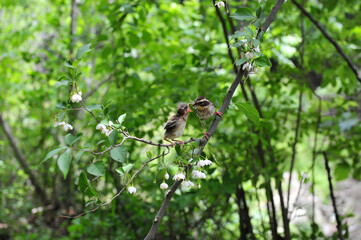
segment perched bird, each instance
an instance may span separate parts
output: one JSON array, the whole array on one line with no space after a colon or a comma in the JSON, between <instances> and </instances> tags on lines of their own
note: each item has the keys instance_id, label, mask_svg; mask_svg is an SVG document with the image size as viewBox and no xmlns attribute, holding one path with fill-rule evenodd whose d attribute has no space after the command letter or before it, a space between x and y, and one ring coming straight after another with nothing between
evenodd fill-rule
<instances>
[{"instance_id":1,"label":"perched bird","mask_svg":"<svg viewBox=\"0 0 361 240\"><path fill-rule=\"evenodd\" d=\"M168 141L169 142L174 146L175 144L171 141L181 142L182 145L184 141L177 140L174 138L180 137L183 133L184 132L188 117L188 113L193 111L189 108L189 104L184 103L180 103L182 104L179 104L177 109L177 113L170 118L166 123L164 127L165 130L166 128L166 131L164 135L164 140Z\"/></svg>"},{"instance_id":2,"label":"perched bird","mask_svg":"<svg viewBox=\"0 0 361 240\"><path fill-rule=\"evenodd\" d=\"M205 132L204 127L204 120L211 118L215 114L220 116L221 117L222 117L222 113L221 112L217 112L215 107L214 103L207 99L206 97L202 96L196 99L192 107L196 109L196 113L199 118L201 122L204 134L204 136L208 139L207 133L208 134L210 133Z\"/></svg>"}]
</instances>

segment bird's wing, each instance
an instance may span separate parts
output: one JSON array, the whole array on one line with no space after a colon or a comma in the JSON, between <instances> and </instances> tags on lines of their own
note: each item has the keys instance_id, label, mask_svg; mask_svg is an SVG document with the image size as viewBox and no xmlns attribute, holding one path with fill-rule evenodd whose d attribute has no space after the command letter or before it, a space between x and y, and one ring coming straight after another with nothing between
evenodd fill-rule
<instances>
[{"instance_id":1,"label":"bird's wing","mask_svg":"<svg viewBox=\"0 0 361 240\"><path fill-rule=\"evenodd\" d=\"M174 116L170 118L165 125L164 128L165 129L168 131L169 131L176 127L177 125L178 117Z\"/></svg>"}]
</instances>

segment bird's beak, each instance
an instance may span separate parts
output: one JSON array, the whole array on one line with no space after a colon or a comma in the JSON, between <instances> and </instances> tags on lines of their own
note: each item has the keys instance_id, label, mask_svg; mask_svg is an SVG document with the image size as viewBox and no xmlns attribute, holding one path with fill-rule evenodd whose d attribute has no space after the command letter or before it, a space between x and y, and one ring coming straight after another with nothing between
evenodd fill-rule
<instances>
[{"instance_id":1,"label":"bird's beak","mask_svg":"<svg viewBox=\"0 0 361 240\"><path fill-rule=\"evenodd\" d=\"M187 112L192 112L192 111L189 106L189 105L188 103L188 108Z\"/></svg>"}]
</instances>

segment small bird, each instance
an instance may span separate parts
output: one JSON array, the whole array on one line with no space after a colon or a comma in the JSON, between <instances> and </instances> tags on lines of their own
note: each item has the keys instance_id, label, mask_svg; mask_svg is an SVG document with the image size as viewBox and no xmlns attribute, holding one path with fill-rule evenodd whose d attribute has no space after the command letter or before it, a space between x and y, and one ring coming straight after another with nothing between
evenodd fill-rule
<instances>
[{"instance_id":1,"label":"small bird","mask_svg":"<svg viewBox=\"0 0 361 240\"><path fill-rule=\"evenodd\" d=\"M202 96L196 99L192 107L196 109L196 113L199 118L201 122L204 134L204 136L208 139L207 133L208 134L210 133L206 132L205 133L204 124L204 120L211 118L214 114L219 115L217 116L223 117L221 112L216 111L216 109L214 103L207 99L206 97Z\"/></svg>"},{"instance_id":2,"label":"small bird","mask_svg":"<svg viewBox=\"0 0 361 240\"><path fill-rule=\"evenodd\" d=\"M184 132L188 117L188 113L193 111L189 108L189 104L184 103L180 103L182 104L179 104L177 109L177 113L170 118L166 123L164 127L166 130L165 134L163 139L171 143L172 147L176 144L171 141L174 141L182 143L181 144L185 143L183 141L177 140L174 138L180 137L183 133Z\"/></svg>"}]
</instances>

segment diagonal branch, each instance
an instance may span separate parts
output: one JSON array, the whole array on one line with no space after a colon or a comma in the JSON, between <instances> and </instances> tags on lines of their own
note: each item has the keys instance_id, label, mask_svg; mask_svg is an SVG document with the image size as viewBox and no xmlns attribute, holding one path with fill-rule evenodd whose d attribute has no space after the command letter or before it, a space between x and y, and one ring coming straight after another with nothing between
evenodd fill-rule
<instances>
[{"instance_id":1,"label":"diagonal branch","mask_svg":"<svg viewBox=\"0 0 361 240\"><path fill-rule=\"evenodd\" d=\"M154 239L157 230L161 220L164 215L172 196L176 190L181 184L182 181L176 181L172 186L169 191L169 196L168 194L157 214L152 226L150 230L144 240L150 240ZM242 70L242 65L239 70L235 79L230 87L227 92L227 94L218 112L224 113L229 105L232 98L237 87L240 83L244 75L248 75L247 71ZM204 148L210 139L213 135L221 119L218 115L216 115L209 130L208 131L209 135L209 139L203 137L200 142L200 150L198 154L201 154ZM265 32L268 28L271 23L274 19L277 13L280 9L284 1L285 0L278 0L275 5L270 14L267 18L264 25L261 29Z\"/></svg>"},{"instance_id":2,"label":"diagonal branch","mask_svg":"<svg viewBox=\"0 0 361 240\"><path fill-rule=\"evenodd\" d=\"M334 210L337 223L337 226L339 238L340 240L344 240L344 237L342 233L342 223L341 223L337 208L336 203L336 201L333 190L332 179L328 162L329 162L328 159L327 155L325 151L323 151L323 155L324 157L326 170L327 170L330 193L333 205Z\"/></svg>"},{"instance_id":3,"label":"diagonal branch","mask_svg":"<svg viewBox=\"0 0 361 240\"><path fill-rule=\"evenodd\" d=\"M20 164L25 173L29 176L30 181L34 187L36 192L39 196L44 206L48 205L49 201L45 190L41 185L36 176L28 164L24 155L20 149L17 144L14 136L10 127L3 117L1 113L0 114L0 124L14 152L16 158Z\"/></svg>"},{"instance_id":4,"label":"diagonal branch","mask_svg":"<svg viewBox=\"0 0 361 240\"><path fill-rule=\"evenodd\" d=\"M312 15L307 11L306 12L305 8L301 5L295 0L291 0L294 5L306 16L310 19L313 24L317 27L330 43L335 47L337 51L344 59L347 63L350 68L354 73L358 81L361 83L361 75L358 71L356 67L352 62L350 58L346 55L339 44L327 33L325 29L323 29L318 21L314 19Z\"/></svg>"}]
</instances>

